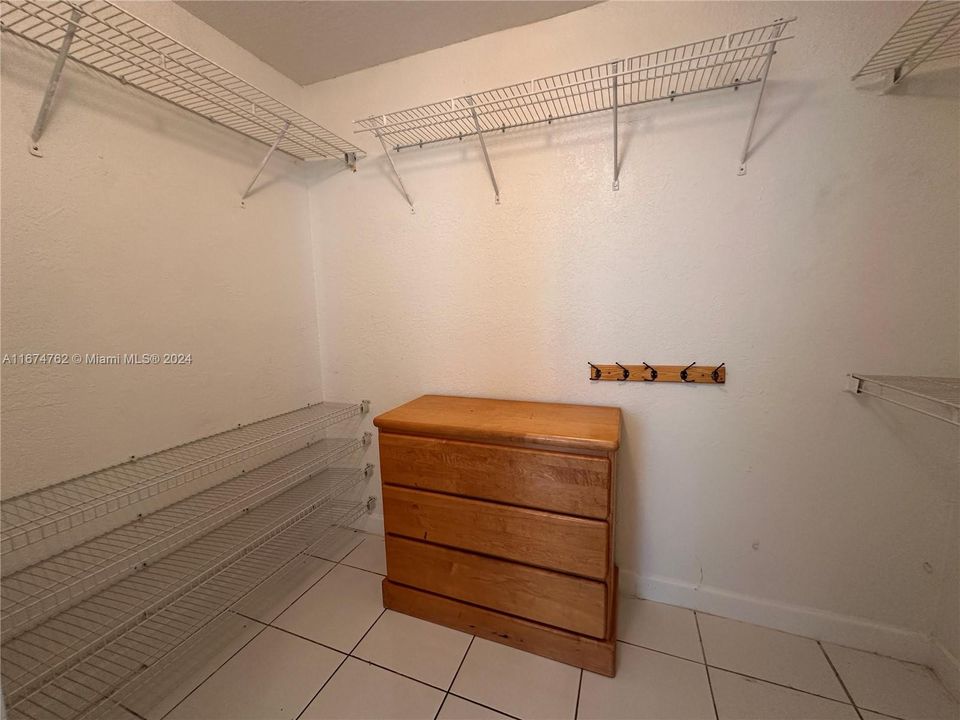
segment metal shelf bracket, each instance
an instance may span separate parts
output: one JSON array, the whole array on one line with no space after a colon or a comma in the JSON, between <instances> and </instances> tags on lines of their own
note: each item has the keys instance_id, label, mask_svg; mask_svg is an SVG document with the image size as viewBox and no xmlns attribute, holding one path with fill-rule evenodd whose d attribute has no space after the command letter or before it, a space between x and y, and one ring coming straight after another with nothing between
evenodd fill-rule
<instances>
[{"instance_id":1,"label":"metal shelf bracket","mask_svg":"<svg viewBox=\"0 0 960 720\"><path fill-rule=\"evenodd\" d=\"M495 193L495 204L500 205L500 193L498 185L489 156L486 145L483 132L482 132L472 96L468 100L473 121L480 144L490 179Z\"/></svg>"},{"instance_id":2,"label":"metal shelf bracket","mask_svg":"<svg viewBox=\"0 0 960 720\"><path fill-rule=\"evenodd\" d=\"M276 150L278 146L283 139L291 123L287 120L273 143L268 150L257 170L253 178L250 182L242 196L241 201L243 207L243 203L250 194L256 182L269 160Z\"/></svg>"},{"instance_id":3,"label":"metal shelf bracket","mask_svg":"<svg viewBox=\"0 0 960 720\"><path fill-rule=\"evenodd\" d=\"M69 55L69 51L76 33L81 14L79 8L73 8L71 15L51 75L31 136L30 154L39 157L43 157L39 142L44 131L66 59Z\"/></svg>"},{"instance_id":4,"label":"metal shelf bracket","mask_svg":"<svg viewBox=\"0 0 960 720\"><path fill-rule=\"evenodd\" d=\"M384 141L380 132L374 133L378 139L394 175L396 178L401 192L404 198L409 205L411 214L415 213L414 204L409 194L397 169L393 159Z\"/></svg>"},{"instance_id":5,"label":"metal shelf bracket","mask_svg":"<svg viewBox=\"0 0 960 720\"><path fill-rule=\"evenodd\" d=\"M742 176L746 174L747 170L746 163L749 155L752 138L755 129L756 123L765 89L769 72L776 46L776 41L770 43L766 58L764 62L759 90L757 96L753 112L741 154L737 175ZM780 25L775 31L775 38L779 38L782 33L784 26ZM736 85L733 89L737 89Z\"/></svg>"},{"instance_id":6,"label":"metal shelf bracket","mask_svg":"<svg viewBox=\"0 0 960 720\"><path fill-rule=\"evenodd\" d=\"M616 60L611 63L612 78L611 93L613 124L613 180L612 187L613 191L618 191L620 186L619 182L620 166L618 135L618 116L619 104L618 75L620 71L620 60Z\"/></svg>"}]
</instances>

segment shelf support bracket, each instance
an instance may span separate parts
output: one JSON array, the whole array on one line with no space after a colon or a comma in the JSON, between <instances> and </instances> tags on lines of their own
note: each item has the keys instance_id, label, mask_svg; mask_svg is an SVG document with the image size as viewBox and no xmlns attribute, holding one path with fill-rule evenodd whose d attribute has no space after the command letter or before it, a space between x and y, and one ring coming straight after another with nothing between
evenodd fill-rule
<instances>
[{"instance_id":1,"label":"shelf support bracket","mask_svg":"<svg viewBox=\"0 0 960 720\"><path fill-rule=\"evenodd\" d=\"M39 145L39 141L44 131L55 94L58 86L62 71L75 35L81 15L81 11L75 7L72 11L66 32L55 62L47 88L31 134L30 154L39 157L43 156Z\"/></svg>"},{"instance_id":2,"label":"shelf support bracket","mask_svg":"<svg viewBox=\"0 0 960 720\"><path fill-rule=\"evenodd\" d=\"M612 189L617 192L619 188L620 161L619 156L618 129L618 76L620 60L617 60L612 62L612 100L613 122L613 178Z\"/></svg>"},{"instance_id":3,"label":"shelf support bracket","mask_svg":"<svg viewBox=\"0 0 960 720\"><path fill-rule=\"evenodd\" d=\"M291 123L287 120L273 143L260 164L253 178L247 187L241 199L242 203L250 194L255 184L265 167L271 157L284 137Z\"/></svg>"},{"instance_id":4,"label":"shelf support bracket","mask_svg":"<svg viewBox=\"0 0 960 720\"><path fill-rule=\"evenodd\" d=\"M780 26L775 37L771 38L771 43L764 66L762 78L753 113L751 119L746 137L741 154L737 175L741 176L745 175L747 171L746 164L755 127L768 76L769 71L775 51L776 42L783 30L783 26Z\"/></svg>"},{"instance_id":5,"label":"shelf support bracket","mask_svg":"<svg viewBox=\"0 0 960 720\"><path fill-rule=\"evenodd\" d=\"M495 203L500 205L500 193L497 181L494 173L485 142L484 136L481 130L477 114L473 102L472 98L470 98L470 109L477 136L479 140L487 169L495 194Z\"/></svg>"},{"instance_id":6,"label":"shelf support bracket","mask_svg":"<svg viewBox=\"0 0 960 720\"><path fill-rule=\"evenodd\" d=\"M396 178L401 192L409 206L411 214L415 213L414 205L410 196L406 189L399 173L379 130L376 130L375 134L380 143L394 175Z\"/></svg>"}]
</instances>

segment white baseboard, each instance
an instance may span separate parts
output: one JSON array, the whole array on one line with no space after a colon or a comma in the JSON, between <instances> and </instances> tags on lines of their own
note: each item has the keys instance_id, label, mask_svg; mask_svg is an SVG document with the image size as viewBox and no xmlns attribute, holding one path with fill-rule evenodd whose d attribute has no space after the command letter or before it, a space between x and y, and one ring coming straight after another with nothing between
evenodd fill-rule
<instances>
[{"instance_id":1,"label":"white baseboard","mask_svg":"<svg viewBox=\"0 0 960 720\"><path fill-rule=\"evenodd\" d=\"M944 680L944 684L950 689L950 683L943 673L949 669L950 654L943 648L941 658L935 664L933 643L929 637L921 633L853 616L841 615L803 606L791 605L739 594L708 586L697 586L669 578L653 576L640 576L633 572L620 570L620 591L625 594L633 594L646 599L667 603L768 627L803 636L931 666Z\"/></svg>"},{"instance_id":2,"label":"white baseboard","mask_svg":"<svg viewBox=\"0 0 960 720\"><path fill-rule=\"evenodd\" d=\"M931 641L931 658L927 664L935 671L947 689L956 699L960 700L960 660L952 654L934 637Z\"/></svg>"}]
</instances>

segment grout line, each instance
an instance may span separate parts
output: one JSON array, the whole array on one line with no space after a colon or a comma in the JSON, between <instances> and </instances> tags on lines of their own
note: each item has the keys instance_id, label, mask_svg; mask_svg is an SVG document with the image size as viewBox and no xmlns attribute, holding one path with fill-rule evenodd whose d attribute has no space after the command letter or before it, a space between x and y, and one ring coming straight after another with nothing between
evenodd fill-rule
<instances>
[{"instance_id":1,"label":"grout line","mask_svg":"<svg viewBox=\"0 0 960 720\"><path fill-rule=\"evenodd\" d=\"M693 613L700 643L701 653L703 658L703 662L710 692L714 711L715 719L719 720L719 716L714 691L712 687L712 681L706 659L705 649L703 645L701 629L700 628L698 616L696 610Z\"/></svg>"},{"instance_id":2,"label":"grout line","mask_svg":"<svg viewBox=\"0 0 960 720\"><path fill-rule=\"evenodd\" d=\"M664 655L696 664L705 665L704 661L691 660L690 658L678 655L647 646L619 639L616 642L633 647L642 649Z\"/></svg>"},{"instance_id":3,"label":"grout line","mask_svg":"<svg viewBox=\"0 0 960 720\"><path fill-rule=\"evenodd\" d=\"M864 719L859 709L853 699L851 694L837 669L822 643L818 639L817 644L820 648L825 658L830 666L850 703L854 708L860 720Z\"/></svg>"},{"instance_id":4,"label":"grout line","mask_svg":"<svg viewBox=\"0 0 960 720\"><path fill-rule=\"evenodd\" d=\"M349 657L345 655L334 671L324 682L311 699L306 704L296 717L295 720L299 720L304 713L316 699L326 686L339 671Z\"/></svg>"},{"instance_id":5,"label":"grout line","mask_svg":"<svg viewBox=\"0 0 960 720\"><path fill-rule=\"evenodd\" d=\"M579 673L578 684L577 696L576 700L575 709L574 720L577 720L579 715L579 706L582 688L583 673L583 669L581 668Z\"/></svg>"},{"instance_id":6,"label":"grout line","mask_svg":"<svg viewBox=\"0 0 960 720\"><path fill-rule=\"evenodd\" d=\"M834 698L780 683L771 680L722 667L710 665L707 665L708 668L714 669L743 677L797 692L809 695L840 704L853 705L853 703L849 703L845 701Z\"/></svg>"},{"instance_id":7,"label":"grout line","mask_svg":"<svg viewBox=\"0 0 960 720\"><path fill-rule=\"evenodd\" d=\"M444 704L449 696L454 683L459 673L472 646L474 640L476 636L471 635L470 640L466 649L445 693L443 700L434 717L434 720L437 720Z\"/></svg>"},{"instance_id":8,"label":"grout line","mask_svg":"<svg viewBox=\"0 0 960 720\"><path fill-rule=\"evenodd\" d=\"M501 710L477 701L473 699L451 692L448 694L459 699L466 701L510 718L514 720L522 720L516 716L512 715Z\"/></svg>"},{"instance_id":9,"label":"grout line","mask_svg":"<svg viewBox=\"0 0 960 720\"><path fill-rule=\"evenodd\" d=\"M184 702L215 674L221 669L240 652L245 648L267 629L268 625L255 620L254 621L263 626L246 642L206 676L191 690L165 713L161 718L165 718ZM251 620L251 618L245 618Z\"/></svg>"},{"instance_id":10,"label":"grout line","mask_svg":"<svg viewBox=\"0 0 960 720\"><path fill-rule=\"evenodd\" d=\"M363 634L361 637L353 647L348 654L348 655L352 657L357 648L362 642L369 633L375 626L386 611L386 608L383 608L377 618Z\"/></svg>"}]
</instances>

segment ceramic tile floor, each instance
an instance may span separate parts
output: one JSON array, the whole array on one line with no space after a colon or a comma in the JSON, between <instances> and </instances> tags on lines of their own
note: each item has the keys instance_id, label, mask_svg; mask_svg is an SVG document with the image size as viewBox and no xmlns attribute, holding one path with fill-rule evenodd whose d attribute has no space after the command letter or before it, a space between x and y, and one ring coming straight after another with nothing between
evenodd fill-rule
<instances>
[{"instance_id":1,"label":"ceramic tile floor","mask_svg":"<svg viewBox=\"0 0 960 720\"><path fill-rule=\"evenodd\" d=\"M957 720L960 709L930 670L917 665L676 607L625 597L620 602L618 675L614 680L384 609L379 585L385 569L383 538L347 531L331 546L312 549L293 566L281 592L266 589L233 608L246 630L230 658L221 657L162 704L163 712L140 712L150 720L349 719L394 720L424 718L428 720L598 718L703 720L881 720L885 718Z\"/></svg>"}]
</instances>

